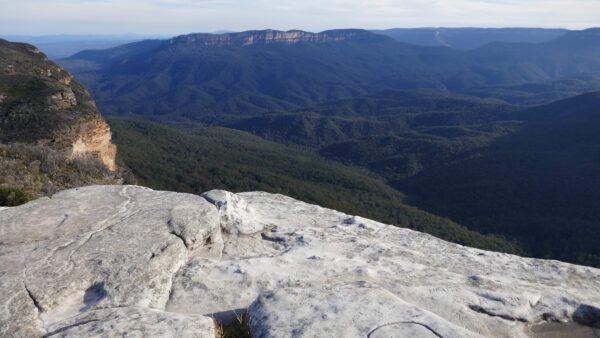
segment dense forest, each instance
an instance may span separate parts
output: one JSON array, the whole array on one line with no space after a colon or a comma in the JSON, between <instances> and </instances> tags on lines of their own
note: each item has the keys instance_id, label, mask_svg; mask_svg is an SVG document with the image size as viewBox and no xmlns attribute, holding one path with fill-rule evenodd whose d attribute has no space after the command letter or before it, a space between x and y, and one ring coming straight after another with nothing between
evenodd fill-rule
<instances>
[{"instance_id":1,"label":"dense forest","mask_svg":"<svg viewBox=\"0 0 600 338\"><path fill-rule=\"evenodd\" d=\"M553 258L596 266L600 266L600 130L600 94L593 93L518 113L527 122L518 132L499 138L470 156L444 163L400 183L399 188L412 196L411 202L439 215L444 215L472 229L485 233L501 233L521 243L525 250L536 257Z\"/></svg>"},{"instance_id":2,"label":"dense forest","mask_svg":"<svg viewBox=\"0 0 600 338\"><path fill-rule=\"evenodd\" d=\"M546 42L532 43L494 42L469 51L442 47L424 47L399 42L390 37L359 30L334 30L316 34L301 32L309 37L311 42L285 43L271 43L263 41L273 31L253 31L220 35L200 34L185 35L166 40L148 40L99 51L84 51L60 62L91 89L100 109L106 114L125 116L135 115L165 122L211 122L226 115L255 115L277 110L295 110L330 102L392 90L423 89L475 95L485 98L501 98L513 103L537 104L600 89L600 28L581 31L572 31ZM213 40L223 42L213 45Z\"/></svg>"}]
</instances>

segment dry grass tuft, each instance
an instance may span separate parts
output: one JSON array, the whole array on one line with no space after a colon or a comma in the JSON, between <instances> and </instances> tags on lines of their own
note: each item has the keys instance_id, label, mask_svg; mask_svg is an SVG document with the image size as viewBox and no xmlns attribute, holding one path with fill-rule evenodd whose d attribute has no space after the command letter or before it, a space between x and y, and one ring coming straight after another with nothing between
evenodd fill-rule
<instances>
[{"instance_id":1,"label":"dry grass tuft","mask_svg":"<svg viewBox=\"0 0 600 338\"><path fill-rule=\"evenodd\" d=\"M217 324L217 330L216 338L251 338L252 336L250 329L248 318L246 315L240 315L236 314L236 319L232 323L228 324Z\"/></svg>"}]
</instances>

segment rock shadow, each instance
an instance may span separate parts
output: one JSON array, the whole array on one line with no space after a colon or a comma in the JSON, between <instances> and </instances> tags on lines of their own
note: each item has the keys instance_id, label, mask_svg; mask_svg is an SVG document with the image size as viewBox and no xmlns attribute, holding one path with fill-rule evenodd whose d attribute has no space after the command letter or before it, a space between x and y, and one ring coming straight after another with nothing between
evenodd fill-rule
<instances>
[{"instance_id":1,"label":"rock shadow","mask_svg":"<svg viewBox=\"0 0 600 338\"><path fill-rule=\"evenodd\" d=\"M247 308L236 309L208 314L205 316L212 317L219 325L230 325L234 323L247 315Z\"/></svg>"},{"instance_id":2,"label":"rock shadow","mask_svg":"<svg viewBox=\"0 0 600 338\"><path fill-rule=\"evenodd\" d=\"M600 329L600 308L595 307L590 305L582 304L577 308L573 314L573 319L576 323L587 326L595 328Z\"/></svg>"},{"instance_id":3,"label":"rock shadow","mask_svg":"<svg viewBox=\"0 0 600 338\"><path fill-rule=\"evenodd\" d=\"M561 338L565 337L576 338L600 338L600 308L584 304L577 307L572 316L572 322L563 323L561 322L548 322L533 326L528 329L529 336L533 338Z\"/></svg>"},{"instance_id":4,"label":"rock shadow","mask_svg":"<svg viewBox=\"0 0 600 338\"><path fill-rule=\"evenodd\" d=\"M83 299L84 306L78 311L85 312L92 308L95 305L101 302L105 298L107 297L108 293L105 288L105 282L97 282L88 288L85 293Z\"/></svg>"}]
</instances>

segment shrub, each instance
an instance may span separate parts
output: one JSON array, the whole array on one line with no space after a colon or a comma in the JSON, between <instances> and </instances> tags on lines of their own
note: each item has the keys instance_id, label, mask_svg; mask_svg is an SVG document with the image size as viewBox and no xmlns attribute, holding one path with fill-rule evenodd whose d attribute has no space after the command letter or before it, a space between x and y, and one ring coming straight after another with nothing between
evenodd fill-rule
<instances>
[{"instance_id":1,"label":"shrub","mask_svg":"<svg viewBox=\"0 0 600 338\"><path fill-rule=\"evenodd\" d=\"M25 203L31 200L31 196L25 192L21 190L12 188L0 188L0 206L17 206Z\"/></svg>"}]
</instances>

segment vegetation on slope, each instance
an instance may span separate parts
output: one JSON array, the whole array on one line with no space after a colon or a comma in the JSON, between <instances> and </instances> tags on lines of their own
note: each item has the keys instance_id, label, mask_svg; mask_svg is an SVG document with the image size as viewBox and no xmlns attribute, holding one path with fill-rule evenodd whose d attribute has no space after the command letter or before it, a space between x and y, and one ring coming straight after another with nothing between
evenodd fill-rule
<instances>
[{"instance_id":1,"label":"vegetation on slope","mask_svg":"<svg viewBox=\"0 0 600 338\"><path fill-rule=\"evenodd\" d=\"M148 122L132 120L110 119L115 141L119 148L119 155L129 166L142 184L153 188L195 193L213 189L224 189L234 191L248 191L259 190L283 194L348 213L426 232L457 243L493 250L518 253L518 248L496 236L482 236L446 219L429 214L403 203L404 196L368 172L323 160L308 152L270 142L244 132L222 128L205 128L185 130L176 129Z\"/></svg>"},{"instance_id":2,"label":"vegetation on slope","mask_svg":"<svg viewBox=\"0 0 600 338\"><path fill-rule=\"evenodd\" d=\"M413 175L428 167L466 154L483 147L496 138L513 131L519 126L520 121L511 121L517 108L500 102L446 93L426 91L390 91L372 95L334 102L311 108L312 113L296 112L282 112L266 114L260 116L231 118L227 122L215 121L228 127L247 131L278 143L299 145L310 148L326 158L347 164L363 166L378 174L382 175L391 183L398 179Z\"/></svg>"},{"instance_id":3,"label":"vegetation on slope","mask_svg":"<svg viewBox=\"0 0 600 338\"><path fill-rule=\"evenodd\" d=\"M442 163L400 183L400 188L413 196L412 202L434 213L446 216L472 229L485 233L500 233L519 241L528 253L536 257L552 258L600 267L600 132L600 94L593 93L525 111L519 114L526 122L518 132L498 139L468 156Z\"/></svg>"},{"instance_id":4,"label":"vegetation on slope","mask_svg":"<svg viewBox=\"0 0 600 338\"><path fill-rule=\"evenodd\" d=\"M86 185L103 184L121 184L124 172L109 172L105 165L97 158L90 156L81 156L66 160L64 153L47 146L21 143L12 143L10 144L0 144L0 206L14 206L25 203L32 199L53 194L58 191Z\"/></svg>"},{"instance_id":5,"label":"vegetation on slope","mask_svg":"<svg viewBox=\"0 0 600 338\"><path fill-rule=\"evenodd\" d=\"M49 60L35 47L27 44L13 43L0 39L0 206L12 206L24 203L31 199L52 194L60 190L91 184L120 184L126 174L123 168L114 168L114 148L110 142L110 133L107 125L102 119L93 100L85 88L72 78L70 74ZM108 170L118 169L113 172Z\"/></svg>"}]
</instances>

